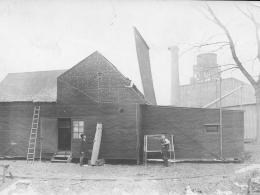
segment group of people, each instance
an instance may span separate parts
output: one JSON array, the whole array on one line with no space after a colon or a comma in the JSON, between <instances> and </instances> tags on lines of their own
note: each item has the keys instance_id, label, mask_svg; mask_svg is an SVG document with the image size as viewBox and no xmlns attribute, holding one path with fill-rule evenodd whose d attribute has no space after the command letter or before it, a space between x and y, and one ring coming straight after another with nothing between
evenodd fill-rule
<instances>
[{"instance_id":1,"label":"group of people","mask_svg":"<svg viewBox=\"0 0 260 195\"><path fill-rule=\"evenodd\" d=\"M167 168L169 165L168 158L169 160L169 155L170 141L165 137L167 136L163 135L161 137L161 150L162 156L164 163L164 164ZM80 153L80 166L83 166L84 162L84 159L88 159L88 147L87 136L85 134L81 134L81 138Z\"/></svg>"}]
</instances>

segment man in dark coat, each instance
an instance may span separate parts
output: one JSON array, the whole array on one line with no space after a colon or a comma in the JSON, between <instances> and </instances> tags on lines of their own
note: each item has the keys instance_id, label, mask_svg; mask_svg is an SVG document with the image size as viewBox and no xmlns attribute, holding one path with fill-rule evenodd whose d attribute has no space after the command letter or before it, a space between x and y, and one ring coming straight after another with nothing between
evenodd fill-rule
<instances>
[{"instance_id":1,"label":"man in dark coat","mask_svg":"<svg viewBox=\"0 0 260 195\"><path fill-rule=\"evenodd\" d=\"M87 136L85 134L81 134L81 138L80 153L80 166L84 165L83 164L84 158L87 158L88 149L87 148L87 138L86 140Z\"/></svg>"},{"instance_id":2,"label":"man in dark coat","mask_svg":"<svg viewBox=\"0 0 260 195\"><path fill-rule=\"evenodd\" d=\"M164 163L164 164L167 168L169 164L168 162L168 159L170 142L165 136L166 135L162 135L161 140L161 151Z\"/></svg>"}]
</instances>

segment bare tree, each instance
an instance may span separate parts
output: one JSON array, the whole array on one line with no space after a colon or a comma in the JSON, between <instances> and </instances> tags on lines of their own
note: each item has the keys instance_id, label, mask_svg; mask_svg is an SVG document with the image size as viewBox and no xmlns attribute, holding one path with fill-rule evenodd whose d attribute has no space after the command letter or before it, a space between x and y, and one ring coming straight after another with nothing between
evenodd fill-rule
<instances>
[{"instance_id":1,"label":"bare tree","mask_svg":"<svg viewBox=\"0 0 260 195\"><path fill-rule=\"evenodd\" d=\"M257 113L256 111L257 119L257 142L260 143L260 74L258 79L256 81L254 78L250 73L246 70L244 65L240 59L237 53L233 38L230 32L227 27L219 18L213 10L207 3L206 6L206 10L207 14L205 16L211 21L217 25L224 33L228 41L229 50L230 50L233 59L237 67L248 80L251 84L253 87L255 91L256 103ZM248 9L245 11L241 9L237 6L238 10L254 25L255 35L255 39L257 47L257 54L255 58L256 58L259 63L260 63L260 38L259 36L260 24L256 19L253 13ZM250 6L258 8L260 11L260 5L251 3L249 3Z\"/></svg>"}]
</instances>

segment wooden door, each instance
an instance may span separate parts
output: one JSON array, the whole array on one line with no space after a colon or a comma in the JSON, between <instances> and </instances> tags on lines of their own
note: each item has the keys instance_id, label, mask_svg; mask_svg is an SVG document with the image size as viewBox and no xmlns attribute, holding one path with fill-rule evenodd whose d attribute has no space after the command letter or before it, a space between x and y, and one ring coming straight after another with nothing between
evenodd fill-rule
<instances>
[{"instance_id":1,"label":"wooden door","mask_svg":"<svg viewBox=\"0 0 260 195\"><path fill-rule=\"evenodd\" d=\"M69 118L62 118L58 119L58 150L71 150L71 119Z\"/></svg>"}]
</instances>

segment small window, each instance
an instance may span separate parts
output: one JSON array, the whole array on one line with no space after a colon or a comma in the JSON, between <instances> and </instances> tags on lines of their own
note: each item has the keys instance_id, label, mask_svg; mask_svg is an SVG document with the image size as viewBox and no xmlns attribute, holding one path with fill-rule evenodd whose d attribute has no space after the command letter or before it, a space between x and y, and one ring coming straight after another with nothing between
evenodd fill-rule
<instances>
[{"instance_id":1,"label":"small window","mask_svg":"<svg viewBox=\"0 0 260 195\"><path fill-rule=\"evenodd\" d=\"M85 133L84 132L84 121L73 121L73 139L81 139L81 134Z\"/></svg>"},{"instance_id":2,"label":"small window","mask_svg":"<svg viewBox=\"0 0 260 195\"><path fill-rule=\"evenodd\" d=\"M219 124L205 124L206 133L218 133L219 131Z\"/></svg>"}]
</instances>

